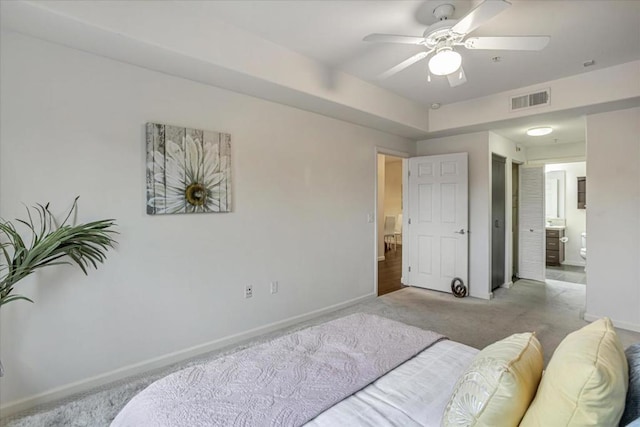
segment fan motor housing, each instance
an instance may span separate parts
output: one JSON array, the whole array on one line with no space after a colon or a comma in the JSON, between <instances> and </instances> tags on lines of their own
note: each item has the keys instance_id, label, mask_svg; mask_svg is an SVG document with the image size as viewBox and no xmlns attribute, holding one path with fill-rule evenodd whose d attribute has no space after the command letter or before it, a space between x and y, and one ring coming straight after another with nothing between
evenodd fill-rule
<instances>
[{"instance_id":1,"label":"fan motor housing","mask_svg":"<svg viewBox=\"0 0 640 427\"><path fill-rule=\"evenodd\" d=\"M459 21L455 20L442 20L428 27L423 34L426 46L431 49L436 47L440 43L444 41L449 41L453 43L457 43L462 39L464 35L459 35L451 31L451 28Z\"/></svg>"},{"instance_id":2,"label":"fan motor housing","mask_svg":"<svg viewBox=\"0 0 640 427\"><path fill-rule=\"evenodd\" d=\"M451 31L451 29L459 20L449 19L453 14L456 8L451 4L445 3L437 6L433 9L433 15L438 21L427 28L423 34L425 41L425 45L430 49L434 49L445 42L456 43L461 41L464 35L459 35Z\"/></svg>"}]
</instances>

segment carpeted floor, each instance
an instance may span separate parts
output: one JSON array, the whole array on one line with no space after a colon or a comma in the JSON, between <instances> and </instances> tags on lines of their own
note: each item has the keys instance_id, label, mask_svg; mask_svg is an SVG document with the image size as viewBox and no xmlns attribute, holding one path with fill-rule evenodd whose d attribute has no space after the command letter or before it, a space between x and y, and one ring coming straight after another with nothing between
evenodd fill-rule
<instances>
[{"instance_id":1,"label":"carpeted floor","mask_svg":"<svg viewBox=\"0 0 640 427\"><path fill-rule=\"evenodd\" d=\"M585 285L548 280L546 285L521 279L511 289L497 289L491 301L470 298L458 299L452 295L415 288L406 288L314 319L249 341L233 347L219 350L198 358L141 376L130 378L63 401L0 420L0 425L13 427L36 426L107 426L129 399L153 381L181 368L204 362L259 342L263 342L292 331L357 312L371 313L444 334L451 339L480 349L491 343L517 332L535 331L542 344L546 362L565 335L587 324L582 318L585 296ZM625 348L632 343L640 342L640 333L617 330Z\"/></svg>"}]
</instances>

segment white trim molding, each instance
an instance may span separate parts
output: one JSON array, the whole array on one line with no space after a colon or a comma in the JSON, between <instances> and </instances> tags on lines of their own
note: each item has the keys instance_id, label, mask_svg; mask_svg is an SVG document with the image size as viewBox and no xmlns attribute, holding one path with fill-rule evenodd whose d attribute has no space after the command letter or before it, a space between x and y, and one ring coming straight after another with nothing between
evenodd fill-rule
<instances>
[{"instance_id":1,"label":"white trim molding","mask_svg":"<svg viewBox=\"0 0 640 427\"><path fill-rule=\"evenodd\" d=\"M611 318L611 320L615 327L635 332L640 332L640 324L631 323L631 322L622 321ZM605 316L599 316L588 313L585 312L583 317L585 321L592 322L597 320Z\"/></svg>"}]
</instances>

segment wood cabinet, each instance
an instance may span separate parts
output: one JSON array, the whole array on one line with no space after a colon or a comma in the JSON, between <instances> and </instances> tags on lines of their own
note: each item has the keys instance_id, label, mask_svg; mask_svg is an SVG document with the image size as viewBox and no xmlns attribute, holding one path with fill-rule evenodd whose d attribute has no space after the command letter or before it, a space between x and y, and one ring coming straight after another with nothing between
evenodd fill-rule
<instances>
[{"instance_id":1,"label":"wood cabinet","mask_svg":"<svg viewBox=\"0 0 640 427\"><path fill-rule=\"evenodd\" d=\"M560 266L562 261L564 261L564 243L560 239L564 237L565 231L564 229L546 229L546 266Z\"/></svg>"},{"instance_id":2,"label":"wood cabinet","mask_svg":"<svg viewBox=\"0 0 640 427\"><path fill-rule=\"evenodd\" d=\"M586 177L578 177L577 180L577 208L580 209L586 209Z\"/></svg>"}]
</instances>

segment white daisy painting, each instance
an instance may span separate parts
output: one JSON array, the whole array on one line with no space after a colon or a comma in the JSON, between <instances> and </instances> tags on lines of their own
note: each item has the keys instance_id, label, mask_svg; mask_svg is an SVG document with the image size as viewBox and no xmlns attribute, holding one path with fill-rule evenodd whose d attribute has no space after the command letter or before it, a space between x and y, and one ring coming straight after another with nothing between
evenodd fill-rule
<instances>
[{"instance_id":1,"label":"white daisy painting","mask_svg":"<svg viewBox=\"0 0 640 427\"><path fill-rule=\"evenodd\" d=\"M211 212L231 212L231 138L230 134L152 123L146 123L147 175L147 214L169 214Z\"/></svg>"}]
</instances>

